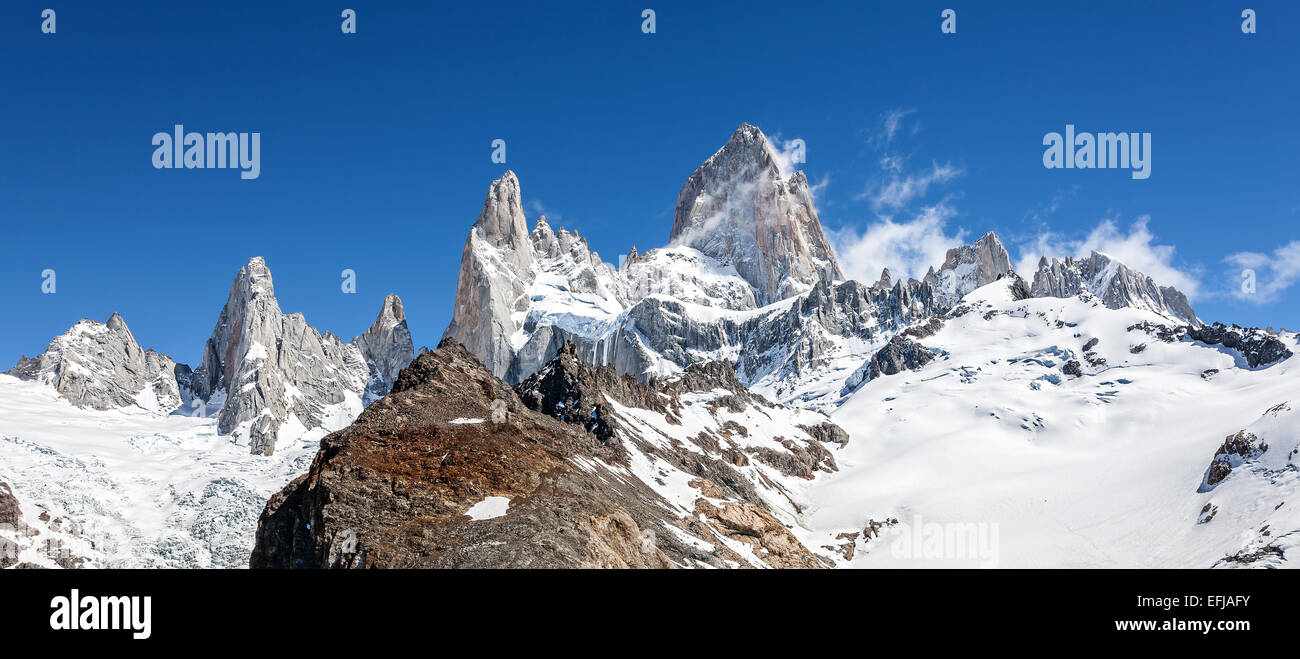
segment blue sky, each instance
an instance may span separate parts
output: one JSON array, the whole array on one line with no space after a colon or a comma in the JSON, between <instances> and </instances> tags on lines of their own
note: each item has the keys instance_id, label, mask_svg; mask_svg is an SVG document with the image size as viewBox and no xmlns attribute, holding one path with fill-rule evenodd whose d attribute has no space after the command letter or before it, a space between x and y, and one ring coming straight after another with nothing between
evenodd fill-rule
<instances>
[{"instance_id":1,"label":"blue sky","mask_svg":"<svg viewBox=\"0 0 1300 659\"><path fill-rule=\"evenodd\" d=\"M0 271L0 363L36 353L79 318L122 313L141 343L195 364L239 267L255 254L267 257L282 308L346 338L365 330L389 291L402 295L417 345L436 345L450 317L461 249L490 182L508 167L519 174L530 223L544 210L554 224L577 228L609 262L634 244L642 250L666 243L676 196L685 178L745 120L779 141L803 138L821 215L852 274L921 269L953 241L997 230L1017 260L1040 249L1082 251L1099 246L1190 292L1201 318L1255 325L1300 326L1291 282L1300 258L1300 134L1297 130L1300 10L1294 3L1256 2L1258 34L1242 35L1240 7L1220 2L658 2L436 3L370 2L11 2L0 8L0 119L0 217L7 239ZM261 132L261 177L246 182L233 170L153 169L151 137L179 123L194 131ZM1123 170L1049 170L1042 167L1043 136L1070 123L1082 131L1152 133L1152 175L1135 181ZM1246 265L1258 273L1255 296L1236 295ZM958 11L957 35L940 34L940 11ZM358 12L356 36L339 30L344 6ZM57 10L57 34L40 33L44 7ZM657 11L657 33L641 34L641 9ZM507 140L507 165L491 163L491 141ZM340 271L357 272L358 294L340 292ZM56 270L57 293L40 292L44 269Z\"/></svg>"}]
</instances>

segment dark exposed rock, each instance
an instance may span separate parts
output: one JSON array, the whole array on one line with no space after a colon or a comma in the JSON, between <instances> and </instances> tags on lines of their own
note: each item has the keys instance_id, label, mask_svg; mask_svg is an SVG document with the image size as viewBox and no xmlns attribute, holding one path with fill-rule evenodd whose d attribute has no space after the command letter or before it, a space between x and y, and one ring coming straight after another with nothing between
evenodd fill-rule
<instances>
[{"instance_id":1,"label":"dark exposed rock","mask_svg":"<svg viewBox=\"0 0 1300 659\"><path fill-rule=\"evenodd\" d=\"M1136 330L1144 332L1152 336L1165 343L1172 343L1181 340L1184 333L1185 327L1176 327L1144 321L1133 325L1126 328L1128 332L1132 332Z\"/></svg>"},{"instance_id":2,"label":"dark exposed rock","mask_svg":"<svg viewBox=\"0 0 1300 659\"><path fill-rule=\"evenodd\" d=\"M1083 373L1080 362L1076 360L1070 360L1061 367L1062 373L1075 377L1081 377Z\"/></svg>"},{"instance_id":3,"label":"dark exposed rock","mask_svg":"<svg viewBox=\"0 0 1300 659\"><path fill-rule=\"evenodd\" d=\"M849 434L839 426L829 422L813 426L802 426L800 427L819 441L826 444L837 444L841 447L847 446L850 438Z\"/></svg>"},{"instance_id":4,"label":"dark exposed rock","mask_svg":"<svg viewBox=\"0 0 1300 659\"><path fill-rule=\"evenodd\" d=\"M1230 474L1232 470L1247 461L1260 457L1268 448L1267 444L1259 440L1257 436L1244 430L1226 437L1223 445L1219 447L1205 475L1203 484L1199 491L1204 492L1210 490Z\"/></svg>"},{"instance_id":5,"label":"dark exposed rock","mask_svg":"<svg viewBox=\"0 0 1300 659\"><path fill-rule=\"evenodd\" d=\"M1197 524L1205 524L1210 522L1218 512L1218 507L1210 503L1206 503L1198 515Z\"/></svg>"},{"instance_id":6,"label":"dark exposed rock","mask_svg":"<svg viewBox=\"0 0 1300 659\"><path fill-rule=\"evenodd\" d=\"M1285 558L1285 553L1280 547L1271 544L1252 550L1244 549L1235 554L1223 557L1213 567L1226 564L1249 565L1262 562L1270 563L1276 560Z\"/></svg>"},{"instance_id":7,"label":"dark exposed rock","mask_svg":"<svg viewBox=\"0 0 1300 659\"><path fill-rule=\"evenodd\" d=\"M1190 339L1212 345L1221 345L1239 352L1244 357L1251 368L1267 365L1290 358L1293 354L1278 337L1262 330L1241 328L1235 325L1229 327L1217 322L1207 326L1185 328L1186 336Z\"/></svg>"},{"instance_id":8,"label":"dark exposed rock","mask_svg":"<svg viewBox=\"0 0 1300 659\"><path fill-rule=\"evenodd\" d=\"M932 336L942 329L944 323L942 319L935 317L925 322L910 327L903 331L904 336L920 339L923 339Z\"/></svg>"},{"instance_id":9,"label":"dark exposed rock","mask_svg":"<svg viewBox=\"0 0 1300 659\"><path fill-rule=\"evenodd\" d=\"M692 364L676 377L640 382L628 375L619 375L608 364L595 369L583 361L575 344L565 343L553 361L514 387L522 402L530 408L569 423L578 424L593 432L601 441L608 441L622 424L603 404L606 396L623 405L663 413L669 422L676 423L682 409L681 396L686 393L731 392L704 403L712 410L725 409L738 413L751 405L766 408L777 407L769 401L748 391L737 378L730 364L723 362L703 362ZM748 454L724 448L715 437L703 432L693 442L725 457L726 461L712 459L689 450L673 453L658 450L659 455L684 471L713 482L730 496L761 506L766 505L745 478L729 469L727 463L744 466L751 456L784 474L809 479L818 471L832 472L837 469L833 456L819 443L847 444L848 433L828 421L815 425L800 427L817 441L799 442L783 439L784 451L761 447L751 447ZM748 437L749 430L732 421L722 426L722 432Z\"/></svg>"},{"instance_id":10,"label":"dark exposed rock","mask_svg":"<svg viewBox=\"0 0 1300 659\"><path fill-rule=\"evenodd\" d=\"M7 483L0 482L0 530L20 530L23 525L21 510ZM0 537L0 569L9 568L17 563L20 549L16 542L4 537Z\"/></svg>"},{"instance_id":11,"label":"dark exposed rock","mask_svg":"<svg viewBox=\"0 0 1300 659\"><path fill-rule=\"evenodd\" d=\"M17 528L23 522L21 509L8 483L0 482L0 528Z\"/></svg>"},{"instance_id":12,"label":"dark exposed rock","mask_svg":"<svg viewBox=\"0 0 1300 659\"><path fill-rule=\"evenodd\" d=\"M1031 287L1020 277L1013 272L999 276L999 279L1008 276L1015 277L1009 288L1013 301L1019 301L1029 299L1032 297Z\"/></svg>"},{"instance_id":13,"label":"dark exposed rock","mask_svg":"<svg viewBox=\"0 0 1300 659\"><path fill-rule=\"evenodd\" d=\"M23 380L35 380L41 371L41 360L39 356L34 358L29 358L25 356L20 356L18 363L5 373Z\"/></svg>"},{"instance_id":14,"label":"dark exposed rock","mask_svg":"<svg viewBox=\"0 0 1300 659\"><path fill-rule=\"evenodd\" d=\"M1270 365L1291 357L1293 353L1277 335L1257 328L1243 328L1235 325L1229 326L1217 322L1210 325L1186 326L1172 327L1145 321L1128 327L1128 331L1141 330L1167 343L1186 339L1212 345L1221 345L1240 354L1251 368Z\"/></svg>"},{"instance_id":15,"label":"dark exposed rock","mask_svg":"<svg viewBox=\"0 0 1300 659\"><path fill-rule=\"evenodd\" d=\"M902 335L895 335L887 345L875 353L869 362L870 379L874 379L882 375L893 375L908 370L914 370L932 361L936 356L934 352Z\"/></svg>"},{"instance_id":16,"label":"dark exposed rock","mask_svg":"<svg viewBox=\"0 0 1300 659\"><path fill-rule=\"evenodd\" d=\"M0 535L0 569L12 567L19 569L42 567L34 564L19 564L19 556L24 550L33 548L42 556L64 569L78 569L84 567L89 560L70 551L62 538L56 536L63 534L77 535L77 526L62 518L51 518L47 512L43 512L37 517L42 525L34 525L24 519L20 505L8 483L0 482L0 530L14 532L18 542Z\"/></svg>"}]
</instances>

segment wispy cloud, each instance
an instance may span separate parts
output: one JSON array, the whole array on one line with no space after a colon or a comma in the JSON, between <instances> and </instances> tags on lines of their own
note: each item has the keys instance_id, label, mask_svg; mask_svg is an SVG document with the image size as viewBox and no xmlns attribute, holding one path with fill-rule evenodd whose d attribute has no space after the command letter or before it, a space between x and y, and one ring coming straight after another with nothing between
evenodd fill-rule
<instances>
[{"instance_id":1,"label":"wispy cloud","mask_svg":"<svg viewBox=\"0 0 1300 659\"><path fill-rule=\"evenodd\" d=\"M527 204L527 208L535 214L539 216L545 216L550 224L562 221L563 217L559 214L548 210L540 200L532 199Z\"/></svg>"},{"instance_id":2,"label":"wispy cloud","mask_svg":"<svg viewBox=\"0 0 1300 659\"><path fill-rule=\"evenodd\" d=\"M1203 293L1199 275L1200 268L1195 266L1181 266L1176 263L1176 248L1172 245L1156 244L1156 237L1149 229L1150 216L1144 215L1135 219L1126 232L1114 218L1104 218L1083 239L1069 240L1056 233L1046 231L1020 245L1016 269L1024 277L1031 279L1040 257L1059 258L1066 256L1087 257L1094 251L1105 253L1132 269L1144 273L1161 286L1173 286L1193 300Z\"/></svg>"},{"instance_id":3,"label":"wispy cloud","mask_svg":"<svg viewBox=\"0 0 1300 659\"><path fill-rule=\"evenodd\" d=\"M1061 189L1056 191L1048 202L1040 205L1028 211L1025 216L1028 219L1037 222L1044 222L1056 213L1067 200L1077 195L1079 189L1077 184L1067 189Z\"/></svg>"},{"instance_id":4,"label":"wispy cloud","mask_svg":"<svg viewBox=\"0 0 1300 659\"><path fill-rule=\"evenodd\" d=\"M897 108L888 110L882 118L881 129L876 137L877 143L881 148L890 144L903 128L905 119L916 112L916 108ZM917 125L913 124L911 131L916 132Z\"/></svg>"},{"instance_id":5,"label":"wispy cloud","mask_svg":"<svg viewBox=\"0 0 1300 659\"><path fill-rule=\"evenodd\" d=\"M1232 273L1233 278L1232 295L1238 299L1258 304L1265 304L1277 301L1285 291L1300 280L1300 241L1293 241L1276 249L1270 254L1255 252L1239 252L1228 256L1223 260L1240 271ZM1241 287L1237 278L1247 269L1255 274L1255 291L1251 293Z\"/></svg>"},{"instance_id":6,"label":"wispy cloud","mask_svg":"<svg viewBox=\"0 0 1300 659\"><path fill-rule=\"evenodd\" d=\"M810 193L812 194L815 203L821 204L824 197L824 193L830 184L831 180L830 174L826 173L818 182L810 184Z\"/></svg>"},{"instance_id":7,"label":"wispy cloud","mask_svg":"<svg viewBox=\"0 0 1300 659\"><path fill-rule=\"evenodd\" d=\"M896 280L902 278L921 278L931 266L938 266L943 263L947 250L965 243L965 233L960 230L950 234L946 226L949 219L955 215L955 210L944 202L924 208L910 219L897 222L890 218L883 218L871 224L862 233L850 227L831 234L841 266L848 278L866 282L876 282L884 268L888 267Z\"/></svg>"},{"instance_id":8,"label":"wispy cloud","mask_svg":"<svg viewBox=\"0 0 1300 659\"><path fill-rule=\"evenodd\" d=\"M877 211L901 208L918 199L924 197L933 184L951 181L961 175L963 171L949 163L940 164L933 161L931 168L916 174L900 175L901 164L891 163L896 166L889 179L875 184L857 198L869 198L873 207Z\"/></svg>"},{"instance_id":9,"label":"wispy cloud","mask_svg":"<svg viewBox=\"0 0 1300 659\"><path fill-rule=\"evenodd\" d=\"M770 139L774 148L777 164L782 176L787 178L800 169L806 157L806 145L800 139L783 140L779 134ZM796 162L796 155L800 158Z\"/></svg>"}]
</instances>

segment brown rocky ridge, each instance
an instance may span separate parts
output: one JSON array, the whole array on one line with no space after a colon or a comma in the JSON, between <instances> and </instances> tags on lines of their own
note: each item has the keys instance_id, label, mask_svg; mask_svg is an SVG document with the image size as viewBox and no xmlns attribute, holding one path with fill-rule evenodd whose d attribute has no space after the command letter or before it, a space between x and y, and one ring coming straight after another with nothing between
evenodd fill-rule
<instances>
[{"instance_id":1,"label":"brown rocky ridge","mask_svg":"<svg viewBox=\"0 0 1300 659\"><path fill-rule=\"evenodd\" d=\"M253 568L519 568L828 567L832 561L802 545L793 529L800 505L787 484L836 469L828 445L846 443L848 434L818 413L780 407L746 391L726 364L697 364L674 378L640 382L607 366L596 370L581 361L571 343L538 372L512 389L455 340L445 339L435 351L424 350L399 376L389 395L369 406L351 426L325 437L309 472L271 498L260 520L250 564ZM491 514L475 514L492 496L509 502Z\"/></svg>"}]
</instances>

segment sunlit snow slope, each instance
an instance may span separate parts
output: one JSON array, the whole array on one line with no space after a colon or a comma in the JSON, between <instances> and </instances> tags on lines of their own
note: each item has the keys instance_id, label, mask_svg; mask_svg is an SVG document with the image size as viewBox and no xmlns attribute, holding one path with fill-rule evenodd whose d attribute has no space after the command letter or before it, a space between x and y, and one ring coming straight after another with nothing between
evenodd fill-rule
<instances>
[{"instance_id":1,"label":"sunlit snow slope","mask_svg":"<svg viewBox=\"0 0 1300 659\"><path fill-rule=\"evenodd\" d=\"M940 355L922 368L868 381L832 417L853 436L847 447L835 453L841 471L819 478L807 495L813 500L804 522L828 538L880 525L876 537L857 541L850 565L857 567L1133 567L1294 566L1300 556L1300 498L1297 494L1300 430L1300 371L1294 359L1251 370L1237 352L1188 340L1166 342L1134 324L1170 322L1144 310L1107 308L1093 296L1014 300L1006 279L972 292L936 334L918 341ZM1224 455L1232 471L1212 488L1203 488L1212 459L1227 438L1244 430L1258 440L1241 455ZM1078 377L1061 370L1071 360L1079 361ZM1294 349L1297 335L1285 333L1278 338Z\"/></svg>"}]
</instances>

